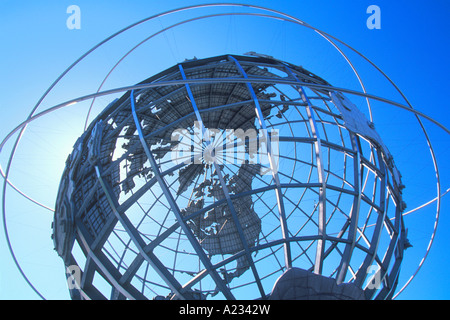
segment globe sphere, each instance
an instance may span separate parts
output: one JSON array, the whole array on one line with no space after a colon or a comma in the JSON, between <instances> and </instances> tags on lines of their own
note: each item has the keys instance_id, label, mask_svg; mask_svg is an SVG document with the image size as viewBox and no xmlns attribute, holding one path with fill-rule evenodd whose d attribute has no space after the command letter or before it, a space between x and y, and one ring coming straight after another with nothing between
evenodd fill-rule
<instances>
[{"instance_id":1,"label":"globe sphere","mask_svg":"<svg viewBox=\"0 0 450 320\"><path fill-rule=\"evenodd\" d=\"M404 249L409 246L401 213L404 209L401 177L388 150L374 126L347 96L325 80L302 67L264 55L251 54L246 56L226 55L208 58L187 60L141 82L108 105L74 144L73 152L69 155L59 188L53 225L54 246L65 263L71 297L78 299L389 299L395 291Z\"/></svg>"}]
</instances>

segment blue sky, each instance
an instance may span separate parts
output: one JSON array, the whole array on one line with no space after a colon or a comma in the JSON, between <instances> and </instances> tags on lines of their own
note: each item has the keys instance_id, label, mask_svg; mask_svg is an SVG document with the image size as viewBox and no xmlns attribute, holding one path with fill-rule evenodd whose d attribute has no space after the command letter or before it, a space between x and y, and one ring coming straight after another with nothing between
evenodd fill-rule
<instances>
[{"instance_id":1,"label":"blue sky","mask_svg":"<svg viewBox=\"0 0 450 320\"><path fill-rule=\"evenodd\" d=\"M352 1L322 0L318 1L262 0L257 1L241 0L240 3L263 6L290 14L342 40L364 54L390 76L405 94L416 109L450 127L450 114L447 97L450 68L448 57L450 29L450 4L447 0L419 1L358 0ZM2 93L0 100L0 135L2 139L19 123L24 120L46 89L71 63L104 38L132 23L157 13L183 6L212 2L208 1L40 1L18 1L2 0L0 4L0 40L2 47L0 54L0 86ZM242 54L249 51L265 53L290 62L300 64L337 86L349 87L360 91L357 81L345 62L328 43L309 30L289 23L253 17L232 17L228 16L194 22L174 29L152 40L137 51L118 68L105 85L105 89L138 82L163 69L193 56L200 58L226 53ZM57 112L35 122L27 129L12 168L11 179L23 191L52 208L59 180L67 156L76 138L81 134L88 105L81 104ZM62 262L53 250L50 235L51 213L25 201L7 188L7 212L8 230L19 260L32 281L45 297L51 299L68 298ZM434 172L424 137L411 113L374 102L375 124L404 176L407 211L436 197ZM149 34L189 16L183 13L168 19L164 18L137 28L104 47L74 69L44 101L39 111L56 104L95 91L109 67L132 46ZM443 198L438 232L430 254L418 275L398 299L450 299L450 280L445 271L450 260L448 248L450 220L449 214L450 202L448 196ZM408 279L424 254L434 224L435 206L431 205L426 209L405 217L413 247L406 252L400 285ZM38 298L18 273L7 249L3 229L0 239L0 299L33 299ZM346 50L363 77L369 93L404 103L399 95L364 60ZM425 124L436 152L442 180L442 191L450 187L449 147L450 137L442 130L425 120ZM66 25L68 5L77 4L81 10L81 30L69 30ZM369 30L366 25L368 6L375 4L381 8L381 30ZM5 168L12 143L8 142L0 155L1 167ZM98 112L113 98L99 98L93 109ZM237 8L198 11L202 13L237 12Z\"/></svg>"}]
</instances>

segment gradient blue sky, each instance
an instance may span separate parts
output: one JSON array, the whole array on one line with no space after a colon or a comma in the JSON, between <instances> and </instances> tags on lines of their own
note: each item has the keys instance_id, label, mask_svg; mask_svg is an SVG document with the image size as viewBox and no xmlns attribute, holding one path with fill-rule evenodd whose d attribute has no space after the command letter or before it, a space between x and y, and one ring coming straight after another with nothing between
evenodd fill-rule
<instances>
[{"instance_id":1,"label":"gradient blue sky","mask_svg":"<svg viewBox=\"0 0 450 320\"><path fill-rule=\"evenodd\" d=\"M243 0L227 2L253 4L285 12L337 37L363 53L389 75L403 91L416 109L450 127L448 94L450 67L448 59L450 30L450 4L447 0L417 1L356 0L352 1L324 0L277 0ZM104 38L132 23L157 13L183 6L213 2L209 1L142 0L124 1L23 1L1 0L0 5L0 86L2 94L0 100L0 139L4 137L19 123L24 120L45 90L71 63ZM121 65L106 84L105 89L137 82L180 61L195 56L199 58L226 53L242 54L252 50L302 65L337 86L349 87L361 91L353 74L344 61L328 43L307 29L289 23L253 17L222 17L193 23L172 30L145 45ZM67 156L76 138L81 134L88 104L81 104L36 121L27 130L12 167L11 179L24 192L53 208L59 178ZM52 248L50 224L52 219L50 212L32 205L7 189L7 217L9 233L19 261L31 280L47 299L68 299L62 262ZM374 102L375 123L404 177L407 211L436 197L434 171L424 138L411 114ZM180 14L170 19L163 18L140 27L108 45L78 66L51 93L39 110L96 90L107 70L128 49L146 36L189 15ZM446 272L450 258L448 246L450 238L449 196L443 198L438 234L423 269L398 299L450 299L450 280ZM435 206L431 205L425 210L405 217L413 247L406 252L400 285L404 283L416 268L425 251L434 224ZM34 299L38 296L27 285L18 272L9 254L2 228L0 236L0 299ZM444 191L450 187L450 167L448 163L450 139L443 131L425 120L425 124L436 151ZM374 70L354 54L348 53L365 80L368 92L403 103L400 97ZM67 6L77 4L81 10L81 30L69 30L66 26ZM370 30L366 27L367 7L373 4L381 8L381 30ZM11 145L10 141L0 155L1 167L5 167ZM93 109L98 112L113 98L100 98ZM240 11L236 9L199 10L202 14Z\"/></svg>"}]
</instances>

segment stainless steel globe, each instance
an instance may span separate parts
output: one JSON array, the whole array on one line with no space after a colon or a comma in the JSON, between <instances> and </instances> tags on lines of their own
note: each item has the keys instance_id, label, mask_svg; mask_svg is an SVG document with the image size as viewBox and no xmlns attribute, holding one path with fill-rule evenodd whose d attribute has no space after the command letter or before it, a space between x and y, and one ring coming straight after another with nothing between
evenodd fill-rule
<instances>
[{"instance_id":1,"label":"stainless steel globe","mask_svg":"<svg viewBox=\"0 0 450 320\"><path fill-rule=\"evenodd\" d=\"M55 248L67 267L67 276L72 279L71 296L75 299L354 299L391 298L396 287L404 249L409 246L402 217L403 208L401 176L374 126L348 98L325 80L303 68L268 56L252 54L245 56L228 55L185 61L145 80L106 107L77 141L67 161L59 189L53 225L53 236Z\"/></svg>"}]
</instances>

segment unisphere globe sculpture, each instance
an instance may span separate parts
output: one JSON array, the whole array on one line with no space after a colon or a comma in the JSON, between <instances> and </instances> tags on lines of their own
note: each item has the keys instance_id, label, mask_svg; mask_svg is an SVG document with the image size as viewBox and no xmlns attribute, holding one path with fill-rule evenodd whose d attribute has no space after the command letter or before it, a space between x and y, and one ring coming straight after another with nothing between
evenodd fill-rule
<instances>
[{"instance_id":1,"label":"unisphere globe sculpture","mask_svg":"<svg viewBox=\"0 0 450 320\"><path fill-rule=\"evenodd\" d=\"M393 159L374 127L348 98L326 81L301 67L266 56L253 54L248 56L226 55L198 60L187 60L145 80L106 107L74 145L61 180L53 223L53 236L55 248L64 261L71 284L71 298L78 299L390 299L395 291L404 249L409 246L401 213L403 209L401 176L394 164Z\"/></svg>"}]
</instances>

